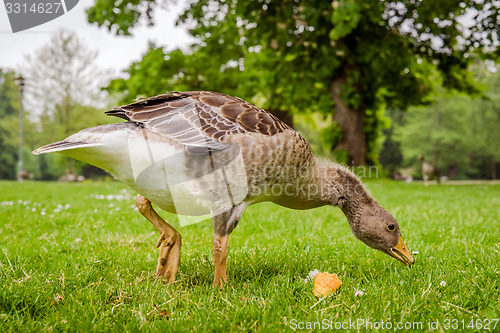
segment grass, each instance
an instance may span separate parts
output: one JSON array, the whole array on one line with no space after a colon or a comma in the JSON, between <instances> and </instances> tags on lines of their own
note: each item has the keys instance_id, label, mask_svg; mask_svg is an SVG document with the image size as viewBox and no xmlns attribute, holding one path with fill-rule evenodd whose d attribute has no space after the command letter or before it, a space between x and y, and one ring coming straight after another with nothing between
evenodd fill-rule
<instances>
[{"instance_id":1,"label":"grass","mask_svg":"<svg viewBox=\"0 0 500 333\"><path fill-rule=\"evenodd\" d=\"M481 323L500 318L500 222L500 185L428 186L374 180L367 185L373 195L401 222L404 240L412 251L417 251L415 266L410 269L386 255L365 246L351 234L345 218L337 208L325 207L308 211L292 211L270 204L261 204L247 208L242 220L230 238L230 249L228 266L229 282L224 290L212 289L213 269L211 250L211 225L205 222L178 229L184 237L178 282L170 286L154 277L157 257L155 245L159 234L133 207L133 192L117 182L71 184L26 182L0 182L0 331L129 331L146 330L167 332L174 331L288 331L292 329L310 331L319 324L336 326L365 319L361 327L347 326L350 331L366 330L367 320L374 327L395 329L398 322L428 331L430 323L444 332L447 324L459 331L477 331ZM314 297L312 284L303 282L309 270L336 272L344 284L334 296L319 300ZM489 331L500 331L500 325L492 321L488 325ZM365 292L360 298L353 295L357 289ZM161 212L170 222L176 218ZM116 195L103 199L94 195Z\"/></svg>"}]
</instances>

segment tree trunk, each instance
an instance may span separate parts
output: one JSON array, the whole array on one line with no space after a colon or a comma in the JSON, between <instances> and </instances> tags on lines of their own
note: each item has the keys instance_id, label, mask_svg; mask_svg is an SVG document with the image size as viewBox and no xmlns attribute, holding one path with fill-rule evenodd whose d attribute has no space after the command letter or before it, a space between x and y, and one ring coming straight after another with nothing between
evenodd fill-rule
<instances>
[{"instance_id":1,"label":"tree trunk","mask_svg":"<svg viewBox=\"0 0 500 333\"><path fill-rule=\"evenodd\" d=\"M496 166L495 159L493 155L491 155L490 158L491 177L492 180L496 180L497 179Z\"/></svg>"},{"instance_id":2,"label":"tree trunk","mask_svg":"<svg viewBox=\"0 0 500 333\"><path fill-rule=\"evenodd\" d=\"M279 119L286 124L292 128L294 128L293 116L288 112L280 109L270 109L269 112L276 116Z\"/></svg>"},{"instance_id":3,"label":"tree trunk","mask_svg":"<svg viewBox=\"0 0 500 333\"><path fill-rule=\"evenodd\" d=\"M349 107L342 99L342 91L346 83L346 75L344 74L332 80L331 91L332 97L335 103L335 111L333 115L332 120L336 122L340 128L342 133L342 137L338 145L331 149L341 149L347 151L350 157L350 161L349 165L354 166L361 166L366 164L367 145L364 127L365 108L354 109Z\"/></svg>"},{"instance_id":4,"label":"tree trunk","mask_svg":"<svg viewBox=\"0 0 500 333\"><path fill-rule=\"evenodd\" d=\"M68 165L68 173L72 175L75 175L74 163L74 159L73 159L69 157L67 157Z\"/></svg>"}]
</instances>

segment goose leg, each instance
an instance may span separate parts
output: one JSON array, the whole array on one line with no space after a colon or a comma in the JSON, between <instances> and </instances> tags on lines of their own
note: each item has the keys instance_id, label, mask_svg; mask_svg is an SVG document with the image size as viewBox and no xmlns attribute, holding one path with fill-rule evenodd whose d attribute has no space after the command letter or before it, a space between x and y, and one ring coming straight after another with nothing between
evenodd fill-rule
<instances>
[{"instance_id":1,"label":"goose leg","mask_svg":"<svg viewBox=\"0 0 500 333\"><path fill-rule=\"evenodd\" d=\"M227 282L226 267L226 263L228 252L228 235L222 236L214 233L213 244L213 250L215 271L213 285L215 287L223 287L223 284Z\"/></svg>"},{"instance_id":2,"label":"goose leg","mask_svg":"<svg viewBox=\"0 0 500 333\"><path fill-rule=\"evenodd\" d=\"M162 219L153 208L150 201L141 195L139 193L136 197L136 204L142 215L154 225L161 235L157 243L157 247L160 247L160 253L156 273L157 276L162 276L166 278L168 282L174 282L178 269L180 261L181 236L178 231L171 226Z\"/></svg>"},{"instance_id":3,"label":"goose leg","mask_svg":"<svg viewBox=\"0 0 500 333\"><path fill-rule=\"evenodd\" d=\"M226 268L226 264L228 253L228 236L235 228L242 216L244 210L249 204L249 202L242 202L232 207L232 209L219 215L213 217L212 219L214 231L213 246L214 263L215 269L213 285L215 287L223 287L223 284L227 282Z\"/></svg>"}]
</instances>

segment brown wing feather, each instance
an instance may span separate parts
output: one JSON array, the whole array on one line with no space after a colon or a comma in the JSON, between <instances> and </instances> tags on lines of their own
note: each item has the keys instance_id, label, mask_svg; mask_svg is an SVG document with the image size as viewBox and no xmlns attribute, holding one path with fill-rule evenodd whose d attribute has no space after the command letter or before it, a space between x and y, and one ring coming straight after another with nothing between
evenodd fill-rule
<instances>
[{"instance_id":1,"label":"brown wing feather","mask_svg":"<svg viewBox=\"0 0 500 333\"><path fill-rule=\"evenodd\" d=\"M116 116L132 122L139 123L159 133L174 137L182 143L191 144L198 144L207 139L217 142L223 141L226 136L238 133L247 133L251 132L271 136L291 128L282 122L273 115L239 98L208 91L195 91L191 92L173 92L141 100L125 106L117 107L105 113L109 115Z\"/></svg>"}]
</instances>

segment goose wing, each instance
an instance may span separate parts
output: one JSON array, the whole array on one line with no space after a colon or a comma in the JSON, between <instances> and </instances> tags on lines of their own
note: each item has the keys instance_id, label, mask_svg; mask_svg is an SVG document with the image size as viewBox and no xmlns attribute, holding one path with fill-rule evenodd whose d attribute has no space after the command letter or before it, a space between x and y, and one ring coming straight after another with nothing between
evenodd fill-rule
<instances>
[{"instance_id":1,"label":"goose wing","mask_svg":"<svg viewBox=\"0 0 500 333\"><path fill-rule=\"evenodd\" d=\"M273 115L241 99L218 93L206 91L197 91L195 92L173 92L144 99L125 106L116 107L106 113L112 116L116 116L141 125L156 133L166 136L183 145L194 147L208 147L221 149L225 146L224 142L226 137L240 133L259 133L268 137L290 128Z\"/></svg>"}]
</instances>

